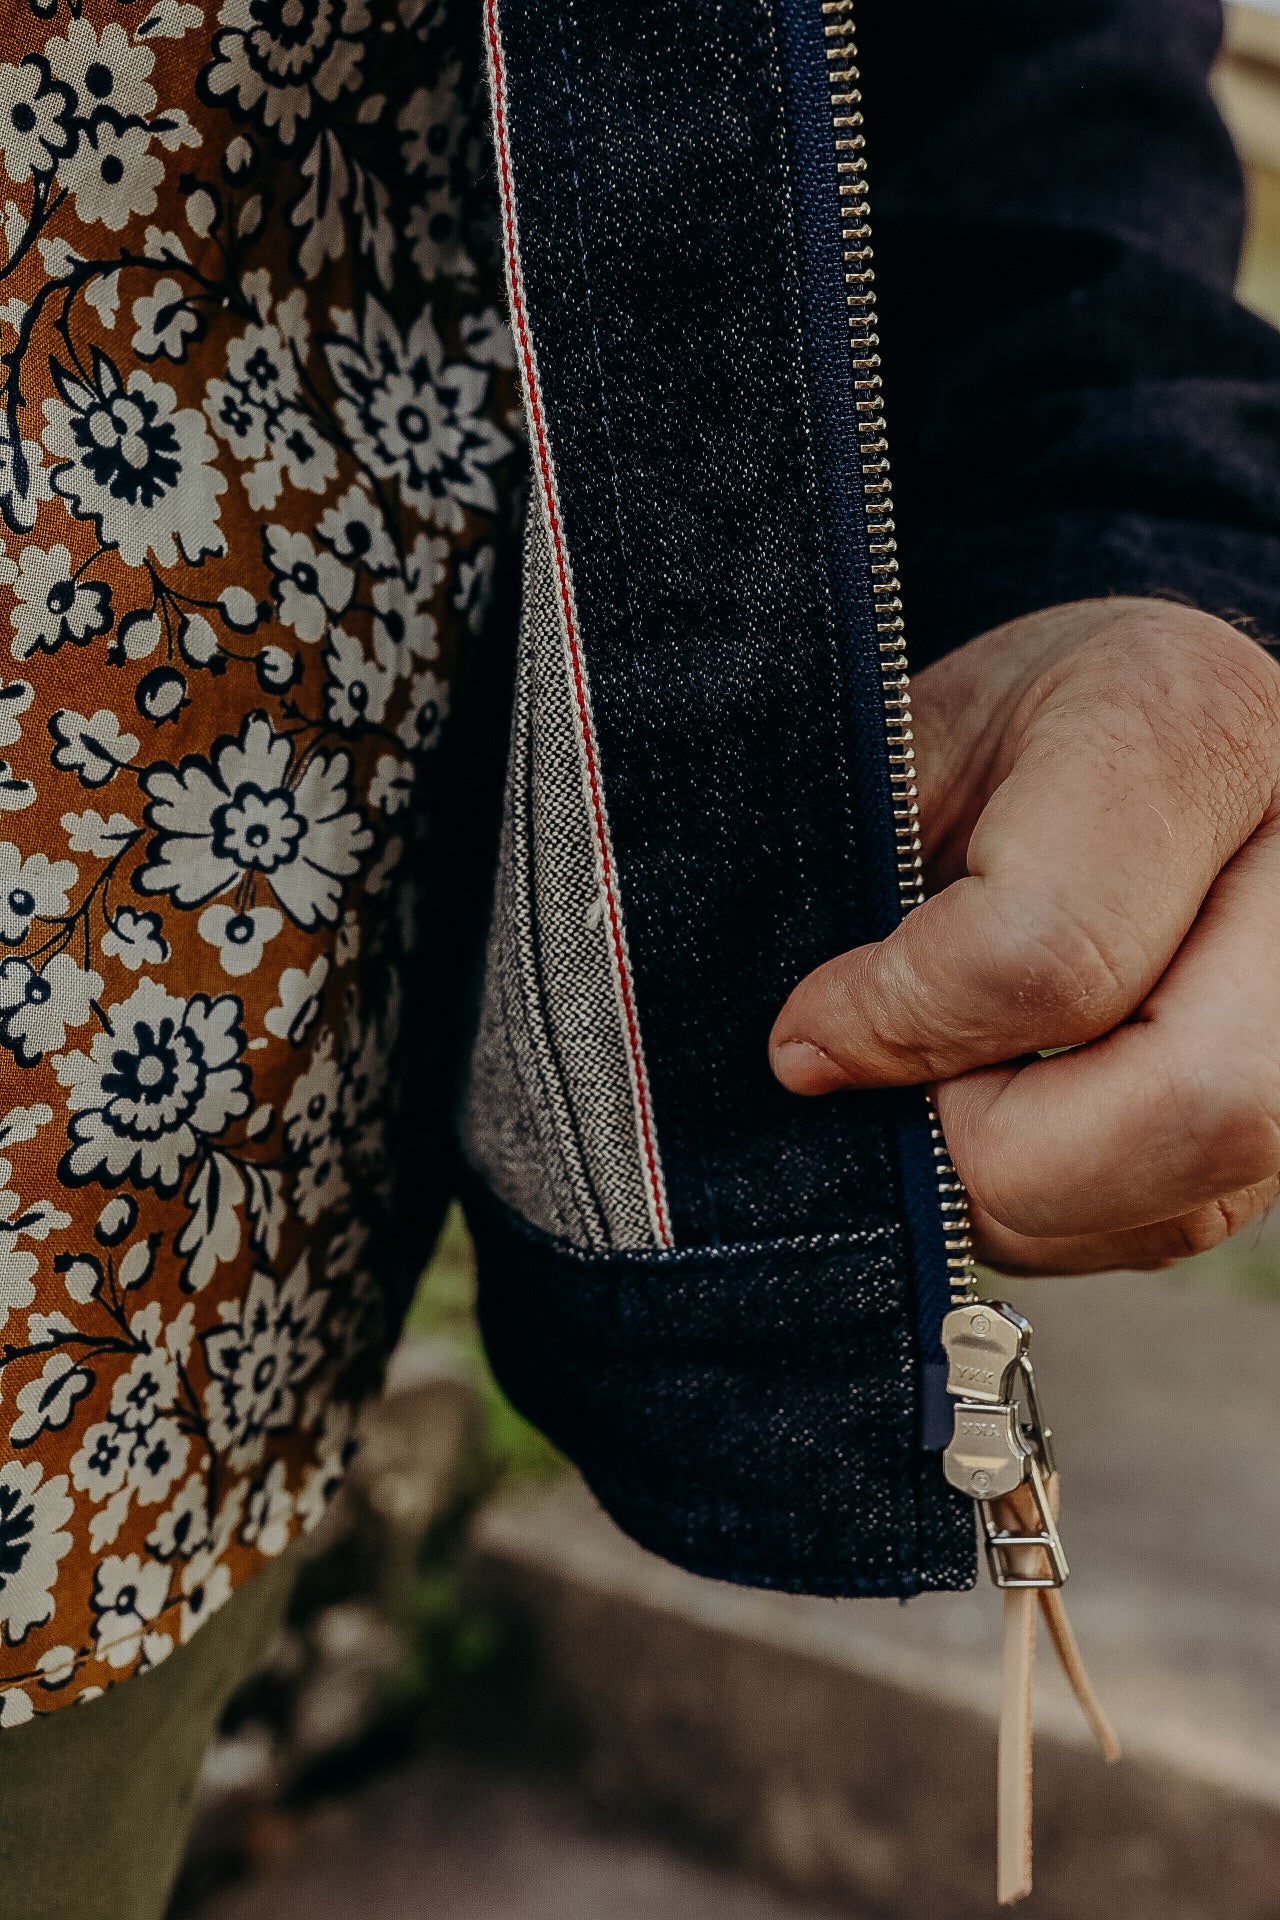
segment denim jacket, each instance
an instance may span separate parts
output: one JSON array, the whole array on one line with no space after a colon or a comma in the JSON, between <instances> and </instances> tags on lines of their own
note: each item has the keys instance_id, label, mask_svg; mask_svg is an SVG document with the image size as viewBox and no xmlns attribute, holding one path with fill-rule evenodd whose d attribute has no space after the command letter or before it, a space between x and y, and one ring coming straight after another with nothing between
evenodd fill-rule
<instances>
[{"instance_id":1,"label":"denim jacket","mask_svg":"<svg viewBox=\"0 0 1280 1920\"><path fill-rule=\"evenodd\" d=\"M1002 619L1062 600L1116 592L1168 595L1269 627L1280 619L1277 335L1230 299L1241 228L1240 174L1204 84L1221 25L1211 0L692 0L484 0L497 198L532 467L505 797L459 1129L490 1356L513 1399L570 1454L610 1514L646 1546L705 1575L805 1592L907 1596L974 1576L973 1510L943 1482L938 1455L951 1430L938 1327L968 1260L964 1199L923 1090L795 1100L771 1079L765 1038L791 986L822 959L888 933L920 893L907 671Z\"/></svg>"}]
</instances>

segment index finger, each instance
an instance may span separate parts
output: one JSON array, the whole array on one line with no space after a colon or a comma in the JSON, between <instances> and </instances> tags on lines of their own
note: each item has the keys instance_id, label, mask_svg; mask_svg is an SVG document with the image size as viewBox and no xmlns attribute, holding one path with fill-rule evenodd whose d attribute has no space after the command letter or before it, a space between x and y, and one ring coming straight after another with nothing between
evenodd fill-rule
<instances>
[{"instance_id":1,"label":"index finger","mask_svg":"<svg viewBox=\"0 0 1280 1920\"><path fill-rule=\"evenodd\" d=\"M843 1086L905 1085L941 1079L1031 1052L1079 1044L1107 1032L1133 1011L1161 976L1190 927L1215 876L1257 825L1271 796L1243 775L1215 780L1211 766L1171 751L1140 701L1082 712L1068 701L1060 712L1046 714L977 823L969 848L970 873L912 911L888 938L829 960L798 985L780 1013L769 1042L774 1071L793 1091L819 1094Z\"/></svg>"}]
</instances>

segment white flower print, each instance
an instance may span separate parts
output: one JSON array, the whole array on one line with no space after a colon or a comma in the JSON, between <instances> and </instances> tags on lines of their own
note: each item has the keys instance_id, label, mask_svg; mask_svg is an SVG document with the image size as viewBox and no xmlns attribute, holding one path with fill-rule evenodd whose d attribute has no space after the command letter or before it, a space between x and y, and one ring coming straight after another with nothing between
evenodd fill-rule
<instances>
[{"instance_id":1,"label":"white flower print","mask_svg":"<svg viewBox=\"0 0 1280 1920\"><path fill-rule=\"evenodd\" d=\"M194 1473L184 1483L168 1509L160 1516L146 1542L148 1551L159 1559L189 1558L210 1544L207 1481L202 1473Z\"/></svg>"},{"instance_id":2,"label":"white flower print","mask_svg":"<svg viewBox=\"0 0 1280 1920\"><path fill-rule=\"evenodd\" d=\"M133 971L138 972L145 965L160 966L169 958L170 950L168 943L163 937L161 916L155 912L137 911L125 905L116 910L99 944L105 956L118 958Z\"/></svg>"},{"instance_id":3,"label":"white flower print","mask_svg":"<svg viewBox=\"0 0 1280 1920\"><path fill-rule=\"evenodd\" d=\"M497 527L522 487L513 375L493 306L502 275L485 201L479 46L458 47L445 1L215 0L18 0L0 56L0 340L9 386L0 432L0 755L0 1030L11 1086L0 1128L0 1726L98 1693L187 1640L257 1562L318 1520L352 1453L355 1417L395 1331L375 1257L390 1218L402 1062L397 1051L398 978L421 928L409 862L420 824L418 748L437 737L451 670L482 604Z\"/></svg>"},{"instance_id":4,"label":"white flower print","mask_svg":"<svg viewBox=\"0 0 1280 1920\"><path fill-rule=\"evenodd\" d=\"M137 1203L131 1195L118 1195L107 1202L100 1211L94 1227L95 1238L102 1244L109 1247L116 1247L126 1238L136 1224L138 1212Z\"/></svg>"},{"instance_id":5,"label":"white flower print","mask_svg":"<svg viewBox=\"0 0 1280 1920\"><path fill-rule=\"evenodd\" d=\"M448 708L448 688L432 670L428 669L415 677L412 683L409 708L396 730L398 738L412 751L426 750L436 745Z\"/></svg>"},{"instance_id":6,"label":"white flower print","mask_svg":"<svg viewBox=\"0 0 1280 1920\"><path fill-rule=\"evenodd\" d=\"M30 1697L21 1687L9 1687L0 1692L0 1730L27 1724L34 1716L34 1708Z\"/></svg>"},{"instance_id":7,"label":"white flower print","mask_svg":"<svg viewBox=\"0 0 1280 1920\"><path fill-rule=\"evenodd\" d=\"M69 903L69 891L78 878L78 868L70 861L51 862L44 853L35 853L24 858L18 848L10 843L0 841L0 939L10 945L18 945L27 937L33 918L51 919L65 913Z\"/></svg>"},{"instance_id":8,"label":"white flower print","mask_svg":"<svg viewBox=\"0 0 1280 1920\"><path fill-rule=\"evenodd\" d=\"M70 1469L72 1484L96 1503L105 1502L124 1488L134 1438L115 1420L105 1420L91 1424L84 1432L81 1445L71 1462Z\"/></svg>"},{"instance_id":9,"label":"white flower print","mask_svg":"<svg viewBox=\"0 0 1280 1920\"><path fill-rule=\"evenodd\" d=\"M150 291L134 301L133 309L135 328L132 341L133 352L146 361L163 357L179 363L186 359L188 341L203 332L203 317L189 302L183 288L172 278L161 278Z\"/></svg>"},{"instance_id":10,"label":"white flower print","mask_svg":"<svg viewBox=\"0 0 1280 1920\"><path fill-rule=\"evenodd\" d=\"M0 1120L0 1145L8 1146L28 1142L35 1139L41 1128L49 1124L53 1117L52 1109L45 1104L29 1107L12 1107Z\"/></svg>"},{"instance_id":11,"label":"white flower print","mask_svg":"<svg viewBox=\"0 0 1280 1920\"><path fill-rule=\"evenodd\" d=\"M111 588L102 581L81 579L73 570L69 548L59 543L46 550L31 542L20 553L18 577L14 583L15 604L10 616L14 631L11 649L14 659L25 660L38 651L53 653L65 642L81 645L109 629L113 618Z\"/></svg>"},{"instance_id":12,"label":"white flower print","mask_svg":"<svg viewBox=\"0 0 1280 1920\"><path fill-rule=\"evenodd\" d=\"M254 972L261 961L265 945L280 932L284 924L283 915L269 907L234 910L225 906L213 905L205 909L197 923L200 936L218 949L221 967L231 977L240 977Z\"/></svg>"},{"instance_id":13,"label":"white flower print","mask_svg":"<svg viewBox=\"0 0 1280 1920\"><path fill-rule=\"evenodd\" d=\"M28 682L19 679L9 682L0 681L0 746L14 745L22 736L21 715L31 706L35 692Z\"/></svg>"},{"instance_id":14,"label":"white flower print","mask_svg":"<svg viewBox=\"0 0 1280 1920\"><path fill-rule=\"evenodd\" d=\"M108 1557L97 1567L91 1603L95 1616L94 1639L97 1653L115 1668L133 1665L148 1625L158 1617L167 1602L170 1579L168 1567L145 1560L139 1554Z\"/></svg>"},{"instance_id":15,"label":"white flower print","mask_svg":"<svg viewBox=\"0 0 1280 1920\"><path fill-rule=\"evenodd\" d=\"M317 1366L324 1352L316 1334L328 1292L311 1286L305 1255L283 1282L261 1270L255 1272L243 1299L219 1304L223 1324L200 1335L211 1380L204 1404L212 1443L238 1467L254 1464L262 1454L267 1433L287 1428L295 1414L297 1388Z\"/></svg>"},{"instance_id":16,"label":"white flower print","mask_svg":"<svg viewBox=\"0 0 1280 1920\"><path fill-rule=\"evenodd\" d=\"M228 442L242 460L263 460L267 452L271 419L263 408L224 381L214 380L209 383L204 404L210 423L222 439Z\"/></svg>"},{"instance_id":17,"label":"white flower print","mask_svg":"<svg viewBox=\"0 0 1280 1920\"><path fill-rule=\"evenodd\" d=\"M9 1183L13 1173L12 1163L6 1158L0 1158L0 1221L4 1222L6 1232L15 1239L24 1234L35 1240L45 1240L51 1232L58 1231L70 1224L70 1217L54 1207L48 1199L39 1199L26 1206ZM32 1324L32 1339L42 1337Z\"/></svg>"},{"instance_id":18,"label":"white flower print","mask_svg":"<svg viewBox=\"0 0 1280 1920\"><path fill-rule=\"evenodd\" d=\"M359 640L340 628L332 630L325 660L329 676L326 688L326 710L329 718L339 726L349 729L381 722L396 680L392 667L383 661L369 658Z\"/></svg>"},{"instance_id":19,"label":"white flower print","mask_svg":"<svg viewBox=\"0 0 1280 1920\"><path fill-rule=\"evenodd\" d=\"M203 6L183 3L183 0L153 0L136 30L138 36L150 39L177 39L183 37L187 31L201 25L204 17Z\"/></svg>"},{"instance_id":20,"label":"white flower print","mask_svg":"<svg viewBox=\"0 0 1280 1920\"><path fill-rule=\"evenodd\" d=\"M308 536L275 525L263 528L264 555L273 573L273 591L283 620L305 643L321 640L331 616L341 614L351 601L355 581L351 571L329 553L317 550Z\"/></svg>"},{"instance_id":21,"label":"white flower print","mask_svg":"<svg viewBox=\"0 0 1280 1920\"><path fill-rule=\"evenodd\" d=\"M470 556L459 558L455 588L449 603L465 616L470 633L478 636L482 631L491 598L496 572L497 551L491 546L483 546Z\"/></svg>"},{"instance_id":22,"label":"white flower print","mask_svg":"<svg viewBox=\"0 0 1280 1920\"><path fill-rule=\"evenodd\" d=\"M172 1408L179 1392L179 1377L174 1359L158 1344L159 1328L159 1307L154 1305L145 1312L134 1316L130 1329L145 1342L146 1350L136 1356L128 1371L115 1381L111 1399L111 1413L125 1430L136 1432L149 1432L166 1411Z\"/></svg>"},{"instance_id":23,"label":"white flower print","mask_svg":"<svg viewBox=\"0 0 1280 1920\"><path fill-rule=\"evenodd\" d=\"M101 544L116 548L127 565L141 566L151 554L162 567L176 566L179 552L192 565L226 548L219 522L219 499L228 482L213 463L216 449L199 412L178 406L174 389L137 367L125 383L111 359L100 349L94 353L94 386L54 364L53 375L60 397L44 400L44 445L59 463L52 469L52 483L80 518L95 521Z\"/></svg>"},{"instance_id":24,"label":"white flower print","mask_svg":"<svg viewBox=\"0 0 1280 1920\"><path fill-rule=\"evenodd\" d=\"M74 1414L77 1401L93 1390L96 1376L66 1351L58 1350L47 1359L40 1375L30 1381L17 1392L16 1399L19 1415L10 1428L9 1441L15 1448L27 1445L43 1430L60 1430L68 1425Z\"/></svg>"},{"instance_id":25,"label":"white flower print","mask_svg":"<svg viewBox=\"0 0 1280 1920\"><path fill-rule=\"evenodd\" d=\"M6 761L0 759L0 811L18 812L34 804L37 796L34 784L15 777L11 765Z\"/></svg>"},{"instance_id":26,"label":"white flower print","mask_svg":"<svg viewBox=\"0 0 1280 1920\"><path fill-rule=\"evenodd\" d=\"M411 208L406 224L406 233L411 243L411 256L420 275L427 282L443 277L459 280L471 280L476 274L476 263L464 241L461 202L449 176L443 175L432 179L421 189L422 199Z\"/></svg>"},{"instance_id":27,"label":"white flower print","mask_svg":"<svg viewBox=\"0 0 1280 1920\"><path fill-rule=\"evenodd\" d=\"M87 20L72 19L64 36L48 39L44 52L54 78L71 88L78 117L90 121L102 108L110 109L117 117L146 117L156 108L157 96L148 79L154 67L155 55L147 48L133 45L121 25L112 21L99 35Z\"/></svg>"},{"instance_id":28,"label":"white flower print","mask_svg":"<svg viewBox=\"0 0 1280 1920\"><path fill-rule=\"evenodd\" d=\"M0 435L0 510L8 527L18 532L28 532L34 527L40 505L52 497L52 487L42 448L38 442Z\"/></svg>"},{"instance_id":29,"label":"white flower print","mask_svg":"<svg viewBox=\"0 0 1280 1920\"><path fill-rule=\"evenodd\" d=\"M481 364L512 369L516 368L516 356L514 340L508 323L495 307L490 307L477 314L470 314L463 319L460 330L466 346L468 357Z\"/></svg>"},{"instance_id":30,"label":"white flower print","mask_svg":"<svg viewBox=\"0 0 1280 1920\"><path fill-rule=\"evenodd\" d=\"M458 89L461 76L460 66L450 64L432 88L417 87L397 116L396 125L404 137L400 143L406 173L428 173L442 164L456 149L463 121L459 106Z\"/></svg>"},{"instance_id":31,"label":"white flower print","mask_svg":"<svg viewBox=\"0 0 1280 1920\"><path fill-rule=\"evenodd\" d=\"M27 60L19 65L0 65L0 149L9 179L20 185L36 175L52 173L60 157L69 150L75 136L68 123L72 102L68 90L51 82L46 66L40 61Z\"/></svg>"},{"instance_id":32,"label":"white flower print","mask_svg":"<svg viewBox=\"0 0 1280 1920\"><path fill-rule=\"evenodd\" d=\"M268 1031L296 1046L300 1044L321 1011L323 990L330 970L329 957L321 954L307 971L288 967L282 972L279 983L279 1002L265 1014L264 1025Z\"/></svg>"},{"instance_id":33,"label":"white flower print","mask_svg":"<svg viewBox=\"0 0 1280 1920\"><path fill-rule=\"evenodd\" d=\"M167 1195L177 1190L184 1169L199 1153L202 1142L217 1138L233 1120L249 1112L248 1072L240 1061L244 1045L241 1002L233 996L177 998L145 975L127 1001L108 1009L109 1031L95 1035L90 1054L73 1051L54 1058L59 1081L69 1092L71 1146L60 1163L59 1175L69 1185L114 1185L126 1180Z\"/></svg>"},{"instance_id":34,"label":"white flower print","mask_svg":"<svg viewBox=\"0 0 1280 1920\"><path fill-rule=\"evenodd\" d=\"M103 707L87 718L71 709L59 709L50 719L49 726L55 742L51 764L61 771L76 771L83 786L94 788L105 785L136 756L140 745L137 736L121 732L118 715Z\"/></svg>"},{"instance_id":35,"label":"white flower print","mask_svg":"<svg viewBox=\"0 0 1280 1920\"><path fill-rule=\"evenodd\" d=\"M398 813L410 803L415 777L415 769L412 762L402 760L391 754L383 754L379 759L369 791L370 804L378 808L390 817Z\"/></svg>"},{"instance_id":36,"label":"white flower print","mask_svg":"<svg viewBox=\"0 0 1280 1920\"><path fill-rule=\"evenodd\" d=\"M375 575L394 572L398 566L396 552L380 511L365 487L357 484L347 489L341 498L321 516L316 529L318 539L338 558Z\"/></svg>"},{"instance_id":37,"label":"white flower print","mask_svg":"<svg viewBox=\"0 0 1280 1920\"><path fill-rule=\"evenodd\" d=\"M337 930L333 950L333 962L340 967L354 964L359 955L360 947L360 931L359 920L355 910L349 908L344 913L342 923Z\"/></svg>"},{"instance_id":38,"label":"white flower print","mask_svg":"<svg viewBox=\"0 0 1280 1920\"><path fill-rule=\"evenodd\" d=\"M336 1140L320 1144L298 1170L293 1189L293 1202L301 1218L309 1225L314 1225L324 1213L342 1205L350 1196L350 1184L343 1164L341 1143Z\"/></svg>"},{"instance_id":39,"label":"white flower print","mask_svg":"<svg viewBox=\"0 0 1280 1920\"><path fill-rule=\"evenodd\" d=\"M448 530L461 530L463 506L494 512L498 500L487 470L511 450L513 442L482 413L490 376L475 365L448 362L430 314L424 312L404 337L376 299L368 299L361 330L326 341L326 358L341 394L336 409L363 461L377 477L395 479L420 515Z\"/></svg>"},{"instance_id":40,"label":"white flower print","mask_svg":"<svg viewBox=\"0 0 1280 1920\"><path fill-rule=\"evenodd\" d=\"M285 408L272 422L272 443L275 449L275 460L260 465L245 483L252 503L259 508L272 506L278 496L280 475L287 477L293 486L305 491L321 493L333 478L336 471L336 458L333 448L307 416L297 409Z\"/></svg>"},{"instance_id":41,"label":"white flower print","mask_svg":"<svg viewBox=\"0 0 1280 1920\"><path fill-rule=\"evenodd\" d=\"M167 893L182 907L199 906L245 875L262 878L290 918L303 929L336 922L344 882L355 874L373 836L349 802L350 757L344 752L312 752L297 770L289 737L276 734L264 713L252 713L245 719L238 738L219 739L209 760L192 755L177 767L157 762L140 777L149 799L144 815L156 834L148 849L148 863L135 878L135 886L144 893Z\"/></svg>"},{"instance_id":42,"label":"white flower print","mask_svg":"<svg viewBox=\"0 0 1280 1920\"><path fill-rule=\"evenodd\" d=\"M118 129L103 119L82 130L76 149L59 166L59 179L74 197L77 216L84 224L100 223L117 233L136 215L153 213L158 205L157 190L165 175L165 162L150 150L153 134L146 126L127 125Z\"/></svg>"},{"instance_id":43,"label":"white flower print","mask_svg":"<svg viewBox=\"0 0 1280 1920\"><path fill-rule=\"evenodd\" d=\"M350 1406L339 1402L330 1404L326 1409L316 1442L314 1463L308 1470L296 1503L305 1530L309 1532L317 1525L339 1485L356 1449L354 1412Z\"/></svg>"},{"instance_id":44,"label":"white flower print","mask_svg":"<svg viewBox=\"0 0 1280 1920\"><path fill-rule=\"evenodd\" d=\"M301 1154L327 1140L333 1132L338 1119L341 1082L340 1073L334 1052L334 1035L326 1031L319 1037L309 1068L294 1083L284 1110L284 1128L286 1140L291 1151Z\"/></svg>"},{"instance_id":45,"label":"white flower print","mask_svg":"<svg viewBox=\"0 0 1280 1920\"><path fill-rule=\"evenodd\" d=\"M116 1498L121 1520L132 1497L144 1505L155 1505L167 1496L186 1465L192 1443L174 1415L180 1380L174 1360L157 1342L159 1309L135 1317L132 1329L149 1343L113 1387L109 1418L90 1425L71 1464L71 1483L97 1503Z\"/></svg>"},{"instance_id":46,"label":"white flower print","mask_svg":"<svg viewBox=\"0 0 1280 1920\"><path fill-rule=\"evenodd\" d=\"M69 811L61 816L61 823L68 836L69 847L73 853L88 854L99 859L109 859L119 853L138 837L138 829L126 815L114 813L106 820L93 808L78 814Z\"/></svg>"},{"instance_id":47,"label":"white flower print","mask_svg":"<svg viewBox=\"0 0 1280 1920\"><path fill-rule=\"evenodd\" d=\"M296 290L273 308L267 275L247 275L245 285L259 315L229 347L225 379L210 380L203 404L214 431L227 442L240 460L254 463L245 476L246 492L255 511L274 507L286 476L296 488L322 492L338 472L334 449L302 410L298 366L305 364L310 349L303 294Z\"/></svg>"},{"instance_id":48,"label":"white flower print","mask_svg":"<svg viewBox=\"0 0 1280 1920\"><path fill-rule=\"evenodd\" d=\"M307 344L288 323L288 300L274 321L252 321L226 351L226 379L209 381L204 408L212 428L244 459L260 462L267 451L271 421L298 396L296 359L305 359Z\"/></svg>"},{"instance_id":49,"label":"white flower print","mask_svg":"<svg viewBox=\"0 0 1280 1920\"><path fill-rule=\"evenodd\" d=\"M288 1489L284 1461L276 1460L260 1478L250 1487L238 1536L244 1545L255 1546L263 1553L270 1556L278 1555L288 1543L296 1503Z\"/></svg>"},{"instance_id":50,"label":"white flower print","mask_svg":"<svg viewBox=\"0 0 1280 1920\"><path fill-rule=\"evenodd\" d=\"M437 620L428 608L444 576L443 541L421 536L415 546L406 577L396 576L374 582L372 598L377 612L375 627L381 654L408 664L409 658L426 661L435 659L439 652Z\"/></svg>"},{"instance_id":51,"label":"white flower print","mask_svg":"<svg viewBox=\"0 0 1280 1920\"><path fill-rule=\"evenodd\" d=\"M53 1590L59 1563L72 1547L72 1534L64 1530L74 1514L65 1474L45 1481L39 1461L24 1463L9 1461L0 1468L0 1628L9 1645L20 1643L32 1628L46 1624L55 1612Z\"/></svg>"},{"instance_id":52,"label":"white flower print","mask_svg":"<svg viewBox=\"0 0 1280 1920\"><path fill-rule=\"evenodd\" d=\"M40 1676L40 1685L45 1688L55 1689L65 1685L74 1675L78 1663L75 1649L69 1646L56 1646L48 1649L35 1664Z\"/></svg>"},{"instance_id":53,"label":"white flower print","mask_svg":"<svg viewBox=\"0 0 1280 1920\"><path fill-rule=\"evenodd\" d=\"M188 1643L202 1623L230 1597L231 1589L230 1577L227 1566L217 1563L211 1551L194 1557L183 1569L181 1583L184 1598L180 1616L180 1638L183 1644Z\"/></svg>"},{"instance_id":54,"label":"white flower print","mask_svg":"<svg viewBox=\"0 0 1280 1920\"><path fill-rule=\"evenodd\" d=\"M103 991L101 975L81 968L68 952L54 954L38 971L27 960L11 957L0 961L0 1043L14 1055L20 1067L31 1067L66 1044L68 1029L85 1025L91 1017L94 999Z\"/></svg>"},{"instance_id":55,"label":"white flower print","mask_svg":"<svg viewBox=\"0 0 1280 1920\"><path fill-rule=\"evenodd\" d=\"M331 104L359 83L363 49L371 22L364 0L224 0L217 18L222 29L213 39L214 61L202 72L198 84L202 93L215 102L224 99L246 117L252 116L277 135L284 146L291 146L319 100Z\"/></svg>"},{"instance_id":56,"label":"white flower print","mask_svg":"<svg viewBox=\"0 0 1280 1920\"><path fill-rule=\"evenodd\" d=\"M441 276L462 280L474 279L477 266L465 242L457 178L459 146L468 124L458 96L460 69L456 64L449 67L432 88L418 88L397 117L406 171L417 175L413 205L407 225L415 265L426 282Z\"/></svg>"},{"instance_id":57,"label":"white flower print","mask_svg":"<svg viewBox=\"0 0 1280 1920\"><path fill-rule=\"evenodd\" d=\"M32 1280L39 1267L38 1257L27 1249L16 1249L0 1255L0 1328L5 1327L10 1311L21 1311L31 1306L35 1298L35 1290Z\"/></svg>"}]
</instances>

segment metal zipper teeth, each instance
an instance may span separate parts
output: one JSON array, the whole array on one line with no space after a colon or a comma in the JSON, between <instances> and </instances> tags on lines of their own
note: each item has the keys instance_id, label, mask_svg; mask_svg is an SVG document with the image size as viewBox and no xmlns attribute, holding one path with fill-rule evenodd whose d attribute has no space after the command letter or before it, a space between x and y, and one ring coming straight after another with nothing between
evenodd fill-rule
<instances>
[{"instance_id":1,"label":"metal zipper teeth","mask_svg":"<svg viewBox=\"0 0 1280 1920\"><path fill-rule=\"evenodd\" d=\"M908 672L880 367L879 342L860 86L853 13L856 0L821 0L837 168L846 301L855 390L855 406L887 740L899 899L905 914L924 899L919 813ZM929 1121L942 1218L949 1285L954 1302L961 1303L975 1294L970 1213L967 1196L951 1160L934 1106L929 1100Z\"/></svg>"}]
</instances>

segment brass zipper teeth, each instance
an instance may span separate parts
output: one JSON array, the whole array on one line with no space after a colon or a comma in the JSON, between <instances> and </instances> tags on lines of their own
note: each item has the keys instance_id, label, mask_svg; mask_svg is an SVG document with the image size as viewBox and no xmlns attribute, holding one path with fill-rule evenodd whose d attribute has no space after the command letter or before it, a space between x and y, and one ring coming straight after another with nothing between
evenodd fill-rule
<instances>
[{"instance_id":1,"label":"brass zipper teeth","mask_svg":"<svg viewBox=\"0 0 1280 1920\"><path fill-rule=\"evenodd\" d=\"M853 14L856 0L821 0L836 158L847 317L854 374L855 408L887 740L899 899L904 913L921 904L924 895L910 693L881 378L870 209L866 189L862 103ZM931 1099L929 1121L943 1222L947 1272L953 1301L961 1304L975 1293L970 1215L967 1197L951 1160Z\"/></svg>"}]
</instances>

